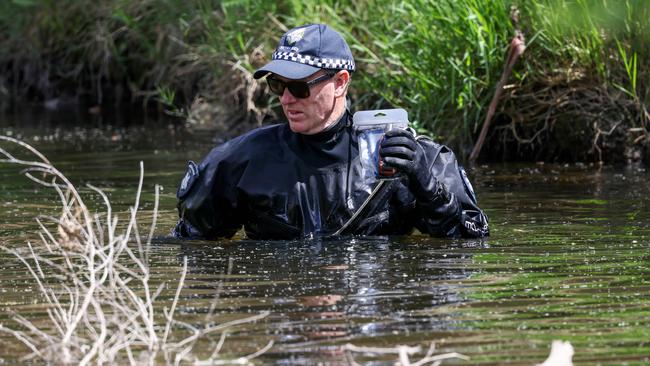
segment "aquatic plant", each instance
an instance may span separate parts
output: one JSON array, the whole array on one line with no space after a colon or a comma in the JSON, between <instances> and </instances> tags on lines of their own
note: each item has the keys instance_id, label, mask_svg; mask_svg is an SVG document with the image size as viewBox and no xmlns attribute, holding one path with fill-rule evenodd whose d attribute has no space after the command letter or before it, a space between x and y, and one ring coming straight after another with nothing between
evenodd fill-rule
<instances>
[{"instance_id":1,"label":"aquatic plant","mask_svg":"<svg viewBox=\"0 0 650 366\"><path fill-rule=\"evenodd\" d=\"M14 255L26 268L34 281L47 308L47 321L34 322L19 313L12 315L17 327L12 329L0 324L0 331L13 335L32 351L22 359L39 359L51 364L101 364L105 363L154 364L163 360L168 364L187 362L198 364L245 364L270 348L273 342L253 354L233 359L222 358L219 354L229 329L238 325L259 320L267 316L267 312L214 325L198 326L178 320L175 316L187 271L187 259L184 257L179 281L169 307L160 308L155 301L163 292L165 284L152 288L148 263L150 247L158 212L159 187L156 186L152 222L144 241L140 234L137 219L143 182L143 163L140 164L140 178L134 203L125 224L121 224L117 214L112 211L109 199L100 188L87 186L102 198L105 208L104 214L92 213L85 203L79 190L37 150L24 142L5 136L0 136L0 141L8 142L35 156L36 160L23 160L7 149L0 147L0 161L25 167L24 174L34 181L57 192L62 208L60 217L39 217L37 221L40 228L40 245L27 242L27 248L1 248ZM198 358L192 350L198 341L214 333L222 334L211 355L204 359Z\"/></svg>"}]
</instances>

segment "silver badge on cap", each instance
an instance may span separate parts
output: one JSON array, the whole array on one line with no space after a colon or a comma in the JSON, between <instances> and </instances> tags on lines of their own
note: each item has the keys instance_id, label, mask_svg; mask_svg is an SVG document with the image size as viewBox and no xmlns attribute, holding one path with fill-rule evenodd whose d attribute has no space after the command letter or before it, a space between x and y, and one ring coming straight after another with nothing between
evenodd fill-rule
<instances>
[{"instance_id":1,"label":"silver badge on cap","mask_svg":"<svg viewBox=\"0 0 650 366\"><path fill-rule=\"evenodd\" d=\"M287 42L291 45L292 45L304 38L305 28L300 28L302 29L297 29L287 34Z\"/></svg>"}]
</instances>

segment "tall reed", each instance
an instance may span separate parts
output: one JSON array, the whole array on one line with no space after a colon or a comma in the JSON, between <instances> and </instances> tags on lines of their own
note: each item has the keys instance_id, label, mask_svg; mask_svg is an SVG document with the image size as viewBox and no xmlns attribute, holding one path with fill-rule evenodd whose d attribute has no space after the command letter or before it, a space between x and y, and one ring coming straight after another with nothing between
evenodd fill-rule
<instances>
[{"instance_id":1,"label":"tall reed","mask_svg":"<svg viewBox=\"0 0 650 366\"><path fill-rule=\"evenodd\" d=\"M416 127L436 135L443 142L469 149L479 129L503 65L507 45L515 32L510 13L519 13L519 25L529 42L527 52L515 69L508 90L533 92L553 83L586 80L611 94L613 99L635 100L638 112L633 113L637 126L648 120L650 48L650 3L642 0L486 0L362 0L285 0L274 2L255 0L154 0L131 2L120 0L97 1L41 1L24 0L0 2L0 40L0 96L53 98L66 92L79 94L100 104L106 94L124 96L143 102L159 100L191 121L218 121L237 132L260 124L278 104L265 93L265 85L250 78L253 70L267 61L281 33L287 29L308 22L327 22L344 34L354 51L359 70L353 78L352 90L356 109L395 106L407 108ZM610 93L617 90L625 90L621 96Z\"/></svg>"},{"instance_id":2,"label":"tall reed","mask_svg":"<svg viewBox=\"0 0 650 366\"><path fill-rule=\"evenodd\" d=\"M325 14L322 18L303 15L291 23L300 23L306 21L329 21L342 30L352 44L359 66L358 76L354 75L355 91L360 107L367 108L398 106L406 108L410 113L410 118L417 128L434 133L445 141L461 136L470 137L479 120L480 113L490 96L493 83L500 76L496 73L502 66L504 50L508 43L512 27L509 20L509 10L504 2L496 0L484 1L469 0L459 1L437 1L413 0L409 1L365 1L354 5L350 2L335 2L331 5L313 5L306 14Z\"/></svg>"}]
</instances>

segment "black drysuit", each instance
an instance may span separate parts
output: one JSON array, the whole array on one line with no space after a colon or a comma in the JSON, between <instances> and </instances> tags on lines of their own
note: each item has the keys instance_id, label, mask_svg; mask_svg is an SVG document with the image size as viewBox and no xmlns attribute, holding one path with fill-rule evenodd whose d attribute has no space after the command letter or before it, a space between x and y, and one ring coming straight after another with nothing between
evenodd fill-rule
<instances>
[{"instance_id":1,"label":"black drysuit","mask_svg":"<svg viewBox=\"0 0 650 366\"><path fill-rule=\"evenodd\" d=\"M312 236L324 236L333 234L345 224L362 205L363 209L341 234L367 235L409 234L415 227L421 232L440 237L483 237L488 235L488 219L477 205L470 183L451 150L428 139L417 139L426 152L427 163L439 182L430 186L438 191L429 202L418 202L408 188L406 177L387 180L367 204L363 204L379 181L369 182L359 157L357 133L351 125L351 115L347 111L333 127L315 135L294 134L286 123L259 128L229 141L213 149L199 165L189 161L188 169L177 193L180 220L174 230L174 235L181 238L213 239L232 236L243 226L250 239L291 239Z\"/></svg>"}]
</instances>

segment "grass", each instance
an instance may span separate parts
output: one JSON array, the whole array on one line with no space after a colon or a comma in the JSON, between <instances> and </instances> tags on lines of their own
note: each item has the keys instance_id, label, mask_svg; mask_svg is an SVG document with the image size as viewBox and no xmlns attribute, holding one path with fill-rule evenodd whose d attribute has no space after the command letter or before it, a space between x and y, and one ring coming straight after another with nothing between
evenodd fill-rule
<instances>
[{"instance_id":1,"label":"grass","mask_svg":"<svg viewBox=\"0 0 650 366\"><path fill-rule=\"evenodd\" d=\"M573 152L575 158L603 159L616 154L606 149L612 135L602 134L614 127L588 117L585 126L569 122L578 116L580 103L594 99L587 93L564 94L579 106L567 111L560 101L547 106L548 87L560 92L574 90L577 83L597 91L600 99L588 108L610 107L614 112L601 108L593 114L625 114L625 123L617 125L620 131L648 124L650 39L650 3L642 0L486 0L439 1L419 0L334 0L316 1L206 0L88 1L57 1L15 0L0 3L0 37L6 40L0 52L0 94L17 98L53 98L66 93L78 95L100 105L106 99L130 99L144 102L157 101L175 115L184 115L190 122L221 121L232 135L261 124L277 108L277 101L268 97L264 84L252 79L250 72L267 61L280 35L288 28L308 22L326 22L345 35L354 52L359 71L354 75L352 92L356 109L398 106L408 110L415 127L459 149L462 156L469 151L479 131L505 61L507 47L515 29L510 15L518 14L518 25L527 37L527 52L516 67L496 118L514 125L497 127L490 138L544 150L544 142L568 133L585 142L578 146L582 154ZM568 125L552 136L553 112L560 110L559 123ZM638 130L632 140L643 146L649 137ZM546 154L561 156L560 147Z\"/></svg>"}]
</instances>

